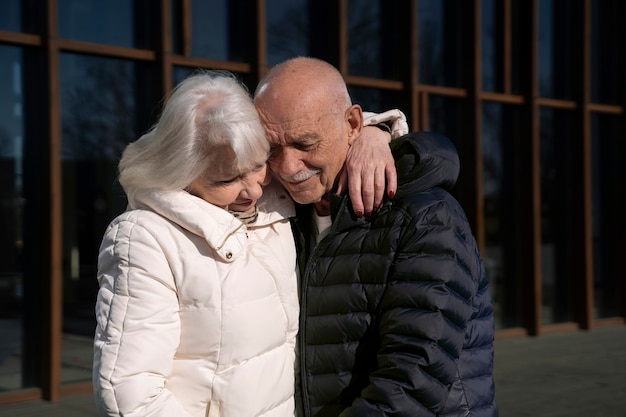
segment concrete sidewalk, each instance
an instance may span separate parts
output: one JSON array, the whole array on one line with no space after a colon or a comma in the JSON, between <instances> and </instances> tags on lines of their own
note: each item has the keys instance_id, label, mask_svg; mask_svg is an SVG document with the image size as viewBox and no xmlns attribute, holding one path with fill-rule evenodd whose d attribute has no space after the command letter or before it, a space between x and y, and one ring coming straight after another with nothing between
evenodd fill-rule
<instances>
[{"instance_id":1,"label":"concrete sidewalk","mask_svg":"<svg viewBox=\"0 0 626 417\"><path fill-rule=\"evenodd\" d=\"M626 325L591 330L552 334L536 337L526 337L497 340L495 364L496 396L501 417L626 417ZM58 404L39 401L20 404L0 406L0 417L98 417L91 394L64 397Z\"/></svg>"},{"instance_id":2,"label":"concrete sidewalk","mask_svg":"<svg viewBox=\"0 0 626 417\"><path fill-rule=\"evenodd\" d=\"M589 331L580 331L545 335L538 337L528 337L496 341L495 375L496 381L496 396L501 417L626 417L626 326L600 328Z\"/></svg>"}]
</instances>

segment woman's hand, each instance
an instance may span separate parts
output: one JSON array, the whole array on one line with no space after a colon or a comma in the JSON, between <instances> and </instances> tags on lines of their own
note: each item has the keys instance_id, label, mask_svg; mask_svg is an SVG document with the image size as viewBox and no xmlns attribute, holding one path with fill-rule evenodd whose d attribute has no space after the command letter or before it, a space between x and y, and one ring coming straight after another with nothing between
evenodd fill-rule
<instances>
[{"instance_id":1,"label":"woman's hand","mask_svg":"<svg viewBox=\"0 0 626 417\"><path fill-rule=\"evenodd\" d=\"M381 209L385 191L389 197L393 198L397 189L397 178L394 160L389 145L391 138L390 133L386 132L375 126L365 126L360 135L352 144L348 152L344 169L341 172L337 189L337 194L344 194L347 186L354 211L358 217L371 216L373 212Z\"/></svg>"}]
</instances>

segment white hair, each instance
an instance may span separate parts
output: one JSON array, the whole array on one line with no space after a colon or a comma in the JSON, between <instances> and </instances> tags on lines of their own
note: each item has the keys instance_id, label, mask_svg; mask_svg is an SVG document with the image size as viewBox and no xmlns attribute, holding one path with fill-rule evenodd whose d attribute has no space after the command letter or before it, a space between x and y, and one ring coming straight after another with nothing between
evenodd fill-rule
<instances>
[{"instance_id":1,"label":"white hair","mask_svg":"<svg viewBox=\"0 0 626 417\"><path fill-rule=\"evenodd\" d=\"M243 171L251 169L259 163L259 155L269 154L269 145L247 88L232 74L224 71L207 71L192 75L177 85L168 99L157 123L145 134L126 148L119 163L119 181L131 202L136 191L149 189L156 190L183 190L208 169L212 154L227 144L235 152L237 163L236 169Z\"/></svg>"}]
</instances>

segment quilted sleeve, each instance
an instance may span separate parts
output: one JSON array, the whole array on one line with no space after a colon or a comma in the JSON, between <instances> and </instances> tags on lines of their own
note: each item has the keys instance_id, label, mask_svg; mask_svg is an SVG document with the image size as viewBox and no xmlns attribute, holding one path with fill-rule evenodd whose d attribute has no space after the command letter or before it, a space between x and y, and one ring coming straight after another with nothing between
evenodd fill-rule
<instances>
[{"instance_id":1,"label":"quilted sleeve","mask_svg":"<svg viewBox=\"0 0 626 417\"><path fill-rule=\"evenodd\" d=\"M464 222L444 200L433 199L433 204L422 210L405 228L400 240L396 259L389 272L389 277L379 310L379 332L380 344L377 368L370 373L369 383L350 407L342 412L341 417L357 417L390 415L408 417L432 416L439 415L447 400L452 382L457 376L458 360L464 345L464 330L473 313L471 300L476 292L474 274L478 267L473 237L467 236Z\"/></svg>"},{"instance_id":2,"label":"quilted sleeve","mask_svg":"<svg viewBox=\"0 0 626 417\"><path fill-rule=\"evenodd\" d=\"M98 279L100 286L96 304L96 316L97 324L94 345L94 364L93 381L95 398L101 415L114 416L190 416L164 386L171 370L174 355L179 342L180 330L177 295L171 270L157 240L148 230L130 221L120 221L111 225L106 232L101 245L98 261Z\"/></svg>"}]
</instances>

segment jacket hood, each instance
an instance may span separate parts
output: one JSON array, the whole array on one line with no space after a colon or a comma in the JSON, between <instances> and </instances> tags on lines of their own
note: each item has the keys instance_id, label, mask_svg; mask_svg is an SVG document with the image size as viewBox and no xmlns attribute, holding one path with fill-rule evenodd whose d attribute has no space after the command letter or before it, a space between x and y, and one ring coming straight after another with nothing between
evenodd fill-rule
<instances>
[{"instance_id":1,"label":"jacket hood","mask_svg":"<svg viewBox=\"0 0 626 417\"><path fill-rule=\"evenodd\" d=\"M446 136L432 132L413 132L393 140L390 145L396 164L398 183L398 189L397 196L422 192L434 187L440 187L449 190L454 186L459 175L460 165L459 158L455 146ZM364 218L358 218L352 210L348 195L340 195L332 194L331 199L331 213L335 222L338 212L345 208L350 214L350 221L359 223L368 221ZM300 212L298 217L303 216Z\"/></svg>"},{"instance_id":2,"label":"jacket hood","mask_svg":"<svg viewBox=\"0 0 626 417\"><path fill-rule=\"evenodd\" d=\"M420 192L436 186L449 190L455 185L459 174L460 166L458 154L454 145L448 138L440 134L432 132L414 132L392 141L391 147L396 163L398 182L398 193L408 186L412 192Z\"/></svg>"}]
</instances>

